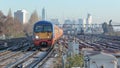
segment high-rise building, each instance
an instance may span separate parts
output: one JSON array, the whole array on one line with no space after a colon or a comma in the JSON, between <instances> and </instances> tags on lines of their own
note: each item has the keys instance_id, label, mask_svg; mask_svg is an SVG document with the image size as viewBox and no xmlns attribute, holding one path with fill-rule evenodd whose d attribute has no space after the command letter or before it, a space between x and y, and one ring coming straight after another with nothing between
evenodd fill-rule
<instances>
[{"instance_id":1,"label":"high-rise building","mask_svg":"<svg viewBox=\"0 0 120 68\"><path fill-rule=\"evenodd\" d=\"M92 21L92 17L89 13L87 16L86 23L86 27L87 29L90 25L91 27Z\"/></svg>"},{"instance_id":2,"label":"high-rise building","mask_svg":"<svg viewBox=\"0 0 120 68\"><path fill-rule=\"evenodd\" d=\"M45 20L45 8L43 8L42 11L42 20Z\"/></svg>"},{"instance_id":3,"label":"high-rise building","mask_svg":"<svg viewBox=\"0 0 120 68\"><path fill-rule=\"evenodd\" d=\"M18 19L20 22L24 24L28 22L28 12L25 10L16 10L18 11L14 12L14 18Z\"/></svg>"},{"instance_id":4,"label":"high-rise building","mask_svg":"<svg viewBox=\"0 0 120 68\"><path fill-rule=\"evenodd\" d=\"M84 19L78 19L78 23L80 27L84 28L86 23L86 20Z\"/></svg>"}]
</instances>

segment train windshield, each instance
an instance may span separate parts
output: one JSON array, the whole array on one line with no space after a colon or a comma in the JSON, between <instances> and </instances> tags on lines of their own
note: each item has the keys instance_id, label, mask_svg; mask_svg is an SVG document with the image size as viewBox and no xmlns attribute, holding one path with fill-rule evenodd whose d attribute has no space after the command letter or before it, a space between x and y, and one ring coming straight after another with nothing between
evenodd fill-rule
<instances>
[{"instance_id":1,"label":"train windshield","mask_svg":"<svg viewBox=\"0 0 120 68\"><path fill-rule=\"evenodd\" d=\"M52 32L52 26L50 25L37 25L36 27L35 25L34 32Z\"/></svg>"},{"instance_id":2,"label":"train windshield","mask_svg":"<svg viewBox=\"0 0 120 68\"><path fill-rule=\"evenodd\" d=\"M51 32L52 31L52 27L49 25L50 26L45 25L47 26L44 25L44 28L43 28L45 32Z\"/></svg>"},{"instance_id":3,"label":"train windshield","mask_svg":"<svg viewBox=\"0 0 120 68\"><path fill-rule=\"evenodd\" d=\"M38 25L36 26L35 27L34 32L42 32L43 30L43 26L39 25Z\"/></svg>"}]
</instances>

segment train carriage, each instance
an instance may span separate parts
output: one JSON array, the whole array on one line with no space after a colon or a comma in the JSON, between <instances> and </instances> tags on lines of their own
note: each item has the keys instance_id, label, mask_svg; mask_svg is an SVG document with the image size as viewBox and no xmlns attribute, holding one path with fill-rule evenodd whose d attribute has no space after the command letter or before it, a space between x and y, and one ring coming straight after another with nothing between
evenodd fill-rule
<instances>
[{"instance_id":1,"label":"train carriage","mask_svg":"<svg viewBox=\"0 0 120 68\"><path fill-rule=\"evenodd\" d=\"M38 21L38 22L34 24L33 31L34 38L33 42L34 40L34 45L37 47L41 47L44 46L46 47L51 46L49 47L53 46L53 45L57 39L58 39L62 36L63 32L63 30L57 26L48 21Z\"/></svg>"}]
</instances>

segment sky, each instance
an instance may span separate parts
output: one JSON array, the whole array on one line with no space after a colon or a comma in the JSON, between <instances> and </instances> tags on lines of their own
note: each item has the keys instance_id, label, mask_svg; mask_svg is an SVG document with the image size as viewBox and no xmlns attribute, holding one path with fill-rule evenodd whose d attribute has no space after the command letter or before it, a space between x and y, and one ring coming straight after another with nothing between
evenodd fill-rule
<instances>
[{"instance_id":1,"label":"sky","mask_svg":"<svg viewBox=\"0 0 120 68\"><path fill-rule=\"evenodd\" d=\"M0 0L0 9L3 13L7 15L9 8L11 8L12 12L13 13L19 9L24 9L28 11L29 12L29 16L34 10L37 10L38 13L41 18L42 8L45 8L47 19L56 18L58 18L61 22L66 19L73 19L77 20L79 18L87 18L87 14L90 13L92 15L93 19L93 23L100 23L107 22L111 19L113 20L113 24L120 24L120 0Z\"/></svg>"}]
</instances>

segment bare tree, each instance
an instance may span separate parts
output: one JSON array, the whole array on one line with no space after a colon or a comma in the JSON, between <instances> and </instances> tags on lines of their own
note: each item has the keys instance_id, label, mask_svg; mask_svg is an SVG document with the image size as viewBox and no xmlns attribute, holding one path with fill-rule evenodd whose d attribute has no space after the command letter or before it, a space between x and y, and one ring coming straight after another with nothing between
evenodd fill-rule
<instances>
[{"instance_id":1,"label":"bare tree","mask_svg":"<svg viewBox=\"0 0 120 68\"><path fill-rule=\"evenodd\" d=\"M23 30L23 26L18 20L13 18L11 13L11 9L10 9L7 16L5 16L0 10L0 32L1 34L5 34L7 36L11 36L18 37L19 35L19 37L24 35Z\"/></svg>"},{"instance_id":2,"label":"bare tree","mask_svg":"<svg viewBox=\"0 0 120 68\"><path fill-rule=\"evenodd\" d=\"M25 24L24 27L25 31L29 32L27 33L32 33L32 31L34 23L40 20L38 16L38 14L36 10L33 10L35 11L31 14L28 24Z\"/></svg>"},{"instance_id":3,"label":"bare tree","mask_svg":"<svg viewBox=\"0 0 120 68\"><path fill-rule=\"evenodd\" d=\"M36 10L31 14L31 16L29 22L31 24L33 24L39 20L38 14Z\"/></svg>"}]
</instances>

